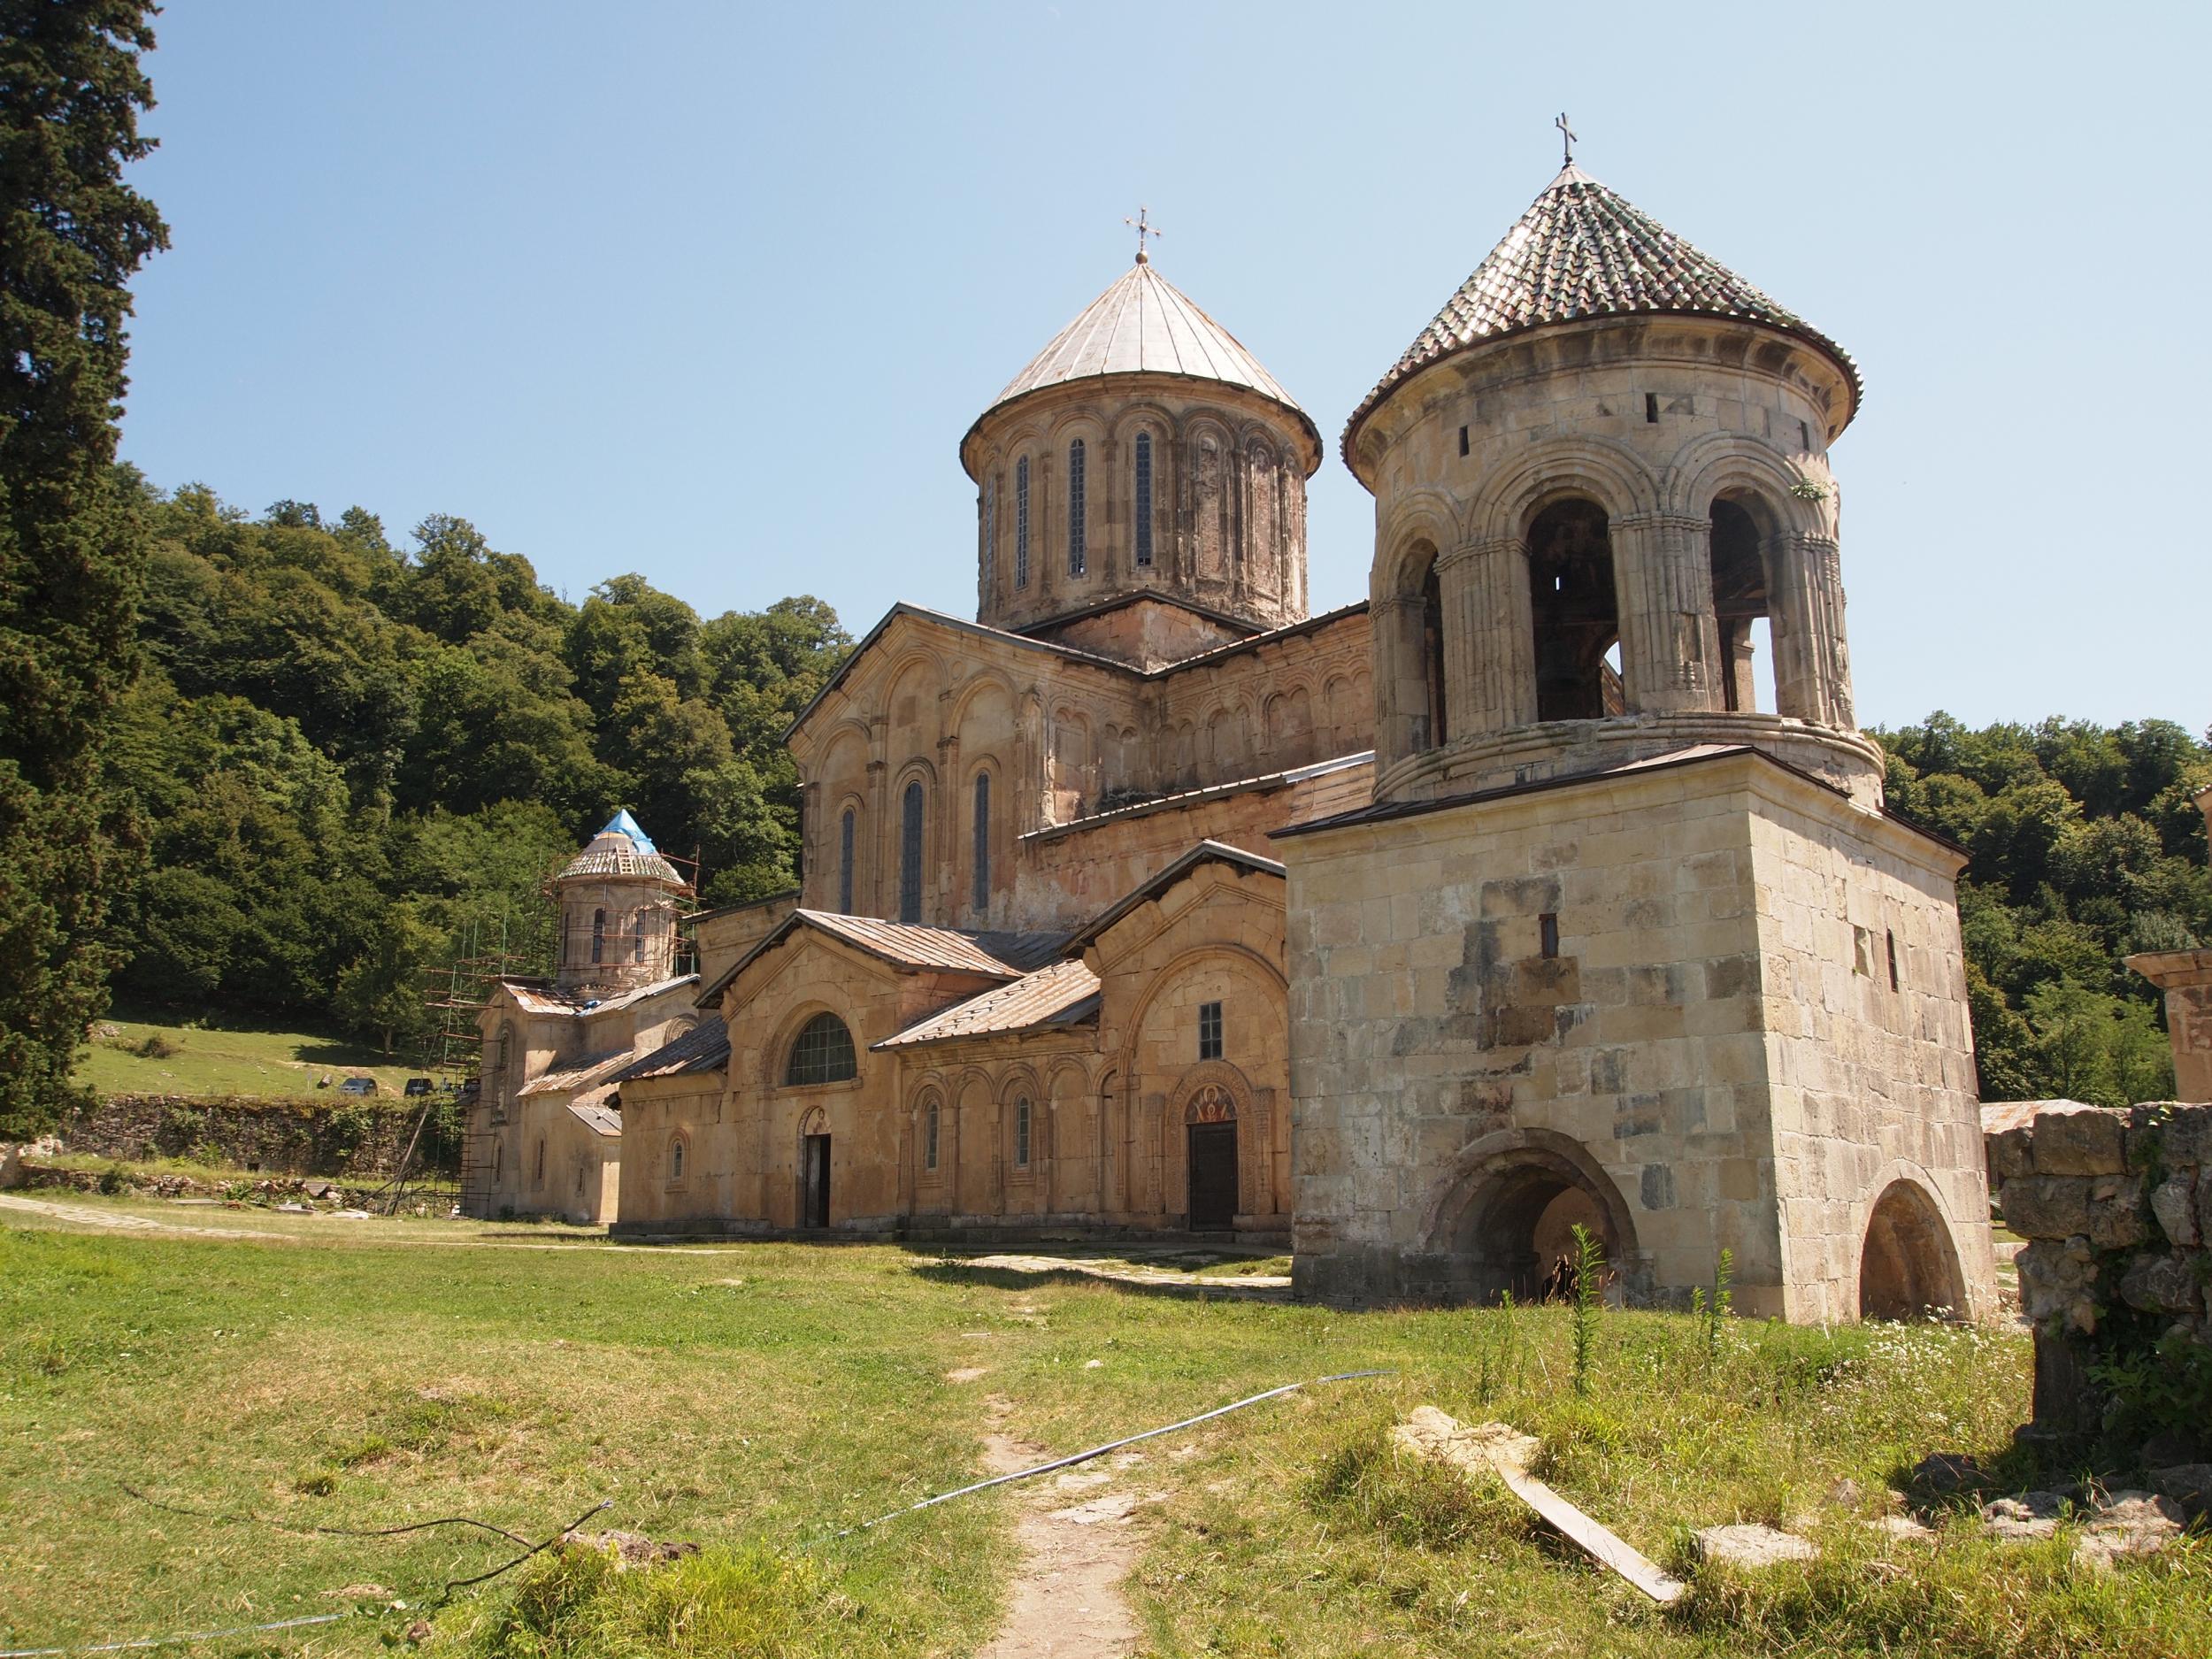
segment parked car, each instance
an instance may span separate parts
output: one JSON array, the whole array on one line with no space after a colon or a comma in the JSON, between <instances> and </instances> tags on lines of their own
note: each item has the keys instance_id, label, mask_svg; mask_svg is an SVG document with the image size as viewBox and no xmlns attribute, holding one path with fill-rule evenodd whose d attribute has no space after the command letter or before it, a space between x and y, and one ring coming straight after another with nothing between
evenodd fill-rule
<instances>
[{"instance_id":1,"label":"parked car","mask_svg":"<svg viewBox=\"0 0 2212 1659\"><path fill-rule=\"evenodd\" d=\"M426 1077L416 1077L406 1079L403 1087L403 1095L410 1098L428 1095L434 1092L433 1079Z\"/></svg>"},{"instance_id":2,"label":"parked car","mask_svg":"<svg viewBox=\"0 0 2212 1659\"><path fill-rule=\"evenodd\" d=\"M337 1086L340 1094L356 1096L375 1095L379 1091L378 1082L373 1078L364 1076L352 1076L345 1079Z\"/></svg>"}]
</instances>

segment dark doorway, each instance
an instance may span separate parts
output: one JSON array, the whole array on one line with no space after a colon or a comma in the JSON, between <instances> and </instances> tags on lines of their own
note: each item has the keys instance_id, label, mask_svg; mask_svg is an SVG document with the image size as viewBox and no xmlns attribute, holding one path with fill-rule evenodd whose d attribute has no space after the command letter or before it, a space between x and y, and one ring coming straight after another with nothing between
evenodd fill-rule
<instances>
[{"instance_id":1,"label":"dark doorway","mask_svg":"<svg viewBox=\"0 0 2212 1659\"><path fill-rule=\"evenodd\" d=\"M1528 536L1539 719L1595 719L1620 710L1608 705L1620 701L1617 672L1608 657L1620 637L1609 519L1603 509L1587 500L1570 497L1545 508L1532 522Z\"/></svg>"},{"instance_id":2,"label":"dark doorway","mask_svg":"<svg viewBox=\"0 0 2212 1659\"><path fill-rule=\"evenodd\" d=\"M805 1135L803 1140L803 1182L802 1225L810 1228L826 1228L830 1224L830 1136L825 1133Z\"/></svg>"},{"instance_id":3,"label":"dark doorway","mask_svg":"<svg viewBox=\"0 0 2212 1659\"><path fill-rule=\"evenodd\" d=\"M1217 1229L1233 1226L1237 1206L1236 1125L1233 1122L1190 1125L1188 1128L1189 1225L1194 1229Z\"/></svg>"}]
</instances>

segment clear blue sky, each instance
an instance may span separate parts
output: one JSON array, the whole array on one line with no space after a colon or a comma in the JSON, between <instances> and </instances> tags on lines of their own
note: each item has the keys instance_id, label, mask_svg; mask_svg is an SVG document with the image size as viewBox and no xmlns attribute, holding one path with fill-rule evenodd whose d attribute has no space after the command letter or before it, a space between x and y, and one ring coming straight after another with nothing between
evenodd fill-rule
<instances>
[{"instance_id":1,"label":"clear blue sky","mask_svg":"<svg viewBox=\"0 0 2212 1659\"><path fill-rule=\"evenodd\" d=\"M1863 366L1869 399L1835 452L1861 719L2162 717L2212 724L2212 558L2202 495L2212 380L2206 7L1028 5L991 8L172 0L151 64L161 150L138 172L176 243L141 276L124 453L164 487L197 479L253 512L284 496L379 511L396 539L430 511L461 514L572 598L630 569L710 613L810 590L861 632L897 598L972 614L973 499L955 446L996 390L1128 262L1125 215L1150 204L1161 271L1240 337L1317 419L1333 453L1310 488L1314 608L1365 595L1371 503L1333 454L1346 414L1556 170L1555 112L1571 111L1586 169L1845 343Z\"/></svg>"}]
</instances>

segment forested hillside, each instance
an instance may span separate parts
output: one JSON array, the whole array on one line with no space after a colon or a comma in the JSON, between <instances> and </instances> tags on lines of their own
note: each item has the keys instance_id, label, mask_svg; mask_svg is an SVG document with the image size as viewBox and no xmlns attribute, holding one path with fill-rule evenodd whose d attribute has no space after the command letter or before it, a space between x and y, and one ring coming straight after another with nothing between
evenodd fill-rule
<instances>
[{"instance_id":1,"label":"forested hillside","mask_svg":"<svg viewBox=\"0 0 2212 1659\"><path fill-rule=\"evenodd\" d=\"M2113 728L2051 718L2033 726L2000 724L1973 732L1940 712L1916 726L1874 733L1889 752L1887 797L1892 810L1964 845L1973 858L1959 889L1983 1099L2069 1098L2113 1105L2170 1095L2174 1078L2157 991L2123 963L2129 953L2212 944L2212 871L2208 871L2205 821L2191 797L2212 781L2212 745L2168 720L2135 721Z\"/></svg>"},{"instance_id":2,"label":"forested hillside","mask_svg":"<svg viewBox=\"0 0 2212 1659\"><path fill-rule=\"evenodd\" d=\"M667 851L699 860L705 901L732 902L787 887L795 879L795 779L780 736L850 643L829 607L807 596L707 619L635 574L611 577L575 606L548 590L523 556L494 550L465 519L433 516L396 547L375 515L354 507L327 522L312 504L282 501L255 519L195 485L145 497L152 538L141 609L142 671L124 701L106 764L144 844L138 879L118 896L111 923L120 997L342 1022L370 1038L405 1045L424 1028L423 972L502 941L544 956L549 940L541 883L616 806L628 805Z\"/></svg>"}]
</instances>

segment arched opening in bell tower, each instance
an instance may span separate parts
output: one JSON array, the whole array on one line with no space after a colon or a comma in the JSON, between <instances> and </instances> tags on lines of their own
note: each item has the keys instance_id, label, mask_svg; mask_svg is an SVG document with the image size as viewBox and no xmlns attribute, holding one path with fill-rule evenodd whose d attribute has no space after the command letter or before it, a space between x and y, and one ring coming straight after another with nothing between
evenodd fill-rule
<instances>
[{"instance_id":1,"label":"arched opening in bell tower","mask_svg":"<svg viewBox=\"0 0 2212 1659\"><path fill-rule=\"evenodd\" d=\"M1771 598L1759 524L1750 510L1737 501L1722 496L1711 503L1709 543L1710 572L1719 646L1721 705L1730 712L1774 711L1772 651L1760 649L1770 645Z\"/></svg>"},{"instance_id":2,"label":"arched opening in bell tower","mask_svg":"<svg viewBox=\"0 0 2212 1659\"><path fill-rule=\"evenodd\" d=\"M1607 658L1620 639L1619 614L1608 515L1603 508L1585 497L1567 497L1544 507L1531 522L1527 534L1539 720L1595 719L1624 707L1618 670Z\"/></svg>"},{"instance_id":3,"label":"arched opening in bell tower","mask_svg":"<svg viewBox=\"0 0 2212 1659\"><path fill-rule=\"evenodd\" d=\"M1443 642L1444 635L1440 580L1433 556L1425 567L1421 591L1421 660L1425 693L1423 710L1426 721L1426 748L1440 747L1448 740Z\"/></svg>"}]
</instances>

